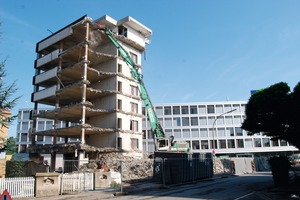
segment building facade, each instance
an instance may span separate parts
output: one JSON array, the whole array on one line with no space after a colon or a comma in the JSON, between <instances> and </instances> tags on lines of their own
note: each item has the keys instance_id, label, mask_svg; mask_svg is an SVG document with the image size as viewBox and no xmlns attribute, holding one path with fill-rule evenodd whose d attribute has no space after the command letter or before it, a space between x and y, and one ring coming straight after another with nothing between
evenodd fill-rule
<instances>
[{"instance_id":1,"label":"building facade","mask_svg":"<svg viewBox=\"0 0 300 200\"><path fill-rule=\"evenodd\" d=\"M192 152L205 152L214 153L218 156L252 156L256 154L260 155L267 154L271 154L281 152L289 153L294 151L298 151L298 149L283 140L271 140L271 138L262 133L258 133L250 137L246 131L241 129L241 126L245 117L245 107L247 103L246 101L226 101L222 102L209 102L189 103L155 104L155 108L159 121L165 132L166 137L174 136L175 141L187 141L190 145ZM143 120L143 147L145 152L154 152L154 146L153 135L144 108L143 110L144 117Z\"/></svg>"},{"instance_id":2,"label":"building facade","mask_svg":"<svg viewBox=\"0 0 300 200\"><path fill-rule=\"evenodd\" d=\"M78 159L95 158L96 152L122 151L135 156L141 155L142 149L142 104L138 89L138 82L132 77L130 68L119 55L118 50L99 26L108 28L112 31L115 38L130 55L135 64L142 70L141 59L144 50L152 34L151 30L136 20L129 16L118 21L106 15L98 19L94 20L86 16L82 17L37 43L36 48L37 58L35 62L35 74L33 78L34 90L32 94L32 101L34 105L33 111L30 115L32 126L23 129L29 129L27 133L30 138L31 144L28 151L33 153L43 151L52 155L61 153L68 159L75 159L78 152ZM46 143L50 141L51 145L40 144L40 142ZM39 108L51 107L47 110ZM21 146L21 152L26 146ZM69 147L73 143L73 148ZM46 124L42 123L45 119Z\"/></svg>"}]
</instances>

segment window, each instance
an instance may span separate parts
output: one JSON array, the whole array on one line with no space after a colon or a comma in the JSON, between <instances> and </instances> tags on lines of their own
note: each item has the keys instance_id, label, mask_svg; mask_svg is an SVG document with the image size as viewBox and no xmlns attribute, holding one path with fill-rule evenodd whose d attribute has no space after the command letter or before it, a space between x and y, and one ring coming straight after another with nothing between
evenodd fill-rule
<instances>
[{"instance_id":1,"label":"window","mask_svg":"<svg viewBox=\"0 0 300 200\"><path fill-rule=\"evenodd\" d=\"M237 148L244 148L244 143L243 139L236 139Z\"/></svg>"},{"instance_id":2,"label":"window","mask_svg":"<svg viewBox=\"0 0 300 200\"><path fill-rule=\"evenodd\" d=\"M118 81L118 86L117 91L122 92L122 82Z\"/></svg>"},{"instance_id":3,"label":"window","mask_svg":"<svg viewBox=\"0 0 300 200\"><path fill-rule=\"evenodd\" d=\"M218 149L217 142L217 140L210 140L210 148L213 149Z\"/></svg>"},{"instance_id":4,"label":"window","mask_svg":"<svg viewBox=\"0 0 300 200\"><path fill-rule=\"evenodd\" d=\"M261 147L262 146L261 139L262 138L254 138L254 147Z\"/></svg>"},{"instance_id":5,"label":"window","mask_svg":"<svg viewBox=\"0 0 300 200\"><path fill-rule=\"evenodd\" d=\"M181 113L184 114L189 114L188 106L182 106L181 109Z\"/></svg>"},{"instance_id":6,"label":"window","mask_svg":"<svg viewBox=\"0 0 300 200\"><path fill-rule=\"evenodd\" d=\"M170 137L172 134L172 129L166 129L165 132L165 137Z\"/></svg>"},{"instance_id":7,"label":"window","mask_svg":"<svg viewBox=\"0 0 300 200\"><path fill-rule=\"evenodd\" d=\"M120 149L122 149L122 138L120 137L118 137L117 142L117 147Z\"/></svg>"},{"instance_id":8,"label":"window","mask_svg":"<svg viewBox=\"0 0 300 200\"><path fill-rule=\"evenodd\" d=\"M199 138L199 129L191 129L192 138Z\"/></svg>"},{"instance_id":9,"label":"window","mask_svg":"<svg viewBox=\"0 0 300 200\"><path fill-rule=\"evenodd\" d=\"M159 125L160 123L162 126L163 122L163 118L158 118Z\"/></svg>"},{"instance_id":10,"label":"window","mask_svg":"<svg viewBox=\"0 0 300 200\"><path fill-rule=\"evenodd\" d=\"M190 129L183 129L182 134L183 134L183 138L190 138Z\"/></svg>"},{"instance_id":11,"label":"window","mask_svg":"<svg viewBox=\"0 0 300 200\"><path fill-rule=\"evenodd\" d=\"M18 119L21 119L22 117L22 112L20 110L18 113Z\"/></svg>"},{"instance_id":12,"label":"window","mask_svg":"<svg viewBox=\"0 0 300 200\"><path fill-rule=\"evenodd\" d=\"M201 114L206 114L206 110L205 106L198 106L199 112Z\"/></svg>"},{"instance_id":13,"label":"window","mask_svg":"<svg viewBox=\"0 0 300 200\"><path fill-rule=\"evenodd\" d=\"M219 133L217 133L219 137L225 137L226 136L225 129L226 128L218 128L217 131Z\"/></svg>"},{"instance_id":14,"label":"window","mask_svg":"<svg viewBox=\"0 0 300 200\"><path fill-rule=\"evenodd\" d=\"M263 147L270 147L270 139L268 138L263 138Z\"/></svg>"},{"instance_id":15,"label":"window","mask_svg":"<svg viewBox=\"0 0 300 200\"><path fill-rule=\"evenodd\" d=\"M201 143L201 149L209 149L208 144L208 140L202 140Z\"/></svg>"},{"instance_id":16,"label":"window","mask_svg":"<svg viewBox=\"0 0 300 200\"><path fill-rule=\"evenodd\" d=\"M274 147L280 146L279 145L279 144L278 140L271 140L273 148Z\"/></svg>"},{"instance_id":17,"label":"window","mask_svg":"<svg viewBox=\"0 0 300 200\"><path fill-rule=\"evenodd\" d=\"M210 114L215 113L214 105L208 105L207 108L207 113Z\"/></svg>"},{"instance_id":18,"label":"window","mask_svg":"<svg viewBox=\"0 0 300 200\"><path fill-rule=\"evenodd\" d=\"M253 147L253 143L251 138L246 138L245 141L245 148L252 148Z\"/></svg>"},{"instance_id":19,"label":"window","mask_svg":"<svg viewBox=\"0 0 300 200\"><path fill-rule=\"evenodd\" d=\"M122 119L120 118L118 118L118 128L121 129L122 129Z\"/></svg>"},{"instance_id":20,"label":"window","mask_svg":"<svg viewBox=\"0 0 300 200\"><path fill-rule=\"evenodd\" d=\"M163 108L161 107L155 107L156 113L158 115L163 115Z\"/></svg>"},{"instance_id":21,"label":"window","mask_svg":"<svg viewBox=\"0 0 300 200\"><path fill-rule=\"evenodd\" d=\"M178 106L173 106L173 115L179 115L180 113L180 107Z\"/></svg>"},{"instance_id":22,"label":"window","mask_svg":"<svg viewBox=\"0 0 300 200\"><path fill-rule=\"evenodd\" d=\"M196 149L196 150L200 149L200 146L199 141L195 140L193 141L192 142L192 149Z\"/></svg>"},{"instance_id":23,"label":"window","mask_svg":"<svg viewBox=\"0 0 300 200\"><path fill-rule=\"evenodd\" d=\"M225 117L221 116L217 118L216 123L218 125L224 125L224 118Z\"/></svg>"},{"instance_id":24,"label":"window","mask_svg":"<svg viewBox=\"0 0 300 200\"><path fill-rule=\"evenodd\" d=\"M30 111L23 111L23 120L29 120L30 118Z\"/></svg>"},{"instance_id":25,"label":"window","mask_svg":"<svg viewBox=\"0 0 300 200\"><path fill-rule=\"evenodd\" d=\"M200 129L200 137L208 137L208 133L207 129L201 128Z\"/></svg>"},{"instance_id":26,"label":"window","mask_svg":"<svg viewBox=\"0 0 300 200\"><path fill-rule=\"evenodd\" d=\"M223 113L223 106L221 105L216 105L216 113Z\"/></svg>"},{"instance_id":27,"label":"window","mask_svg":"<svg viewBox=\"0 0 300 200\"><path fill-rule=\"evenodd\" d=\"M232 116L225 116L225 121L227 125L229 125L233 124L233 121Z\"/></svg>"},{"instance_id":28,"label":"window","mask_svg":"<svg viewBox=\"0 0 300 200\"><path fill-rule=\"evenodd\" d=\"M229 139L228 138L227 143L228 148L235 148L235 144L234 139Z\"/></svg>"},{"instance_id":29,"label":"window","mask_svg":"<svg viewBox=\"0 0 300 200\"><path fill-rule=\"evenodd\" d=\"M38 121L38 125L37 129L41 131L42 130L44 130L44 121Z\"/></svg>"},{"instance_id":30,"label":"window","mask_svg":"<svg viewBox=\"0 0 300 200\"><path fill-rule=\"evenodd\" d=\"M148 139L153 139L153 134L151 130L149 130L147 131L148 135L147 133Z\"/></svg>"},{"instance_id":31,"label":"window","mask_svg":"<svg viewBox=\"0 0 300 200\"><path fill-rule=\"evenodd\" d=\"M199 121L200 125L207 125L207 122L206 117L199 117Z\"/></svg>"},{"instance_id":32,"label":"window","mask_svg":"<svg viewBox=\"0 0 300 200\"><path fill-rule=\"evenodd\" d=\"M122 100L118 99L118 109L121 110L122 110Z\"/></svg>"},{"instance_id":33,"label":"window","mask_svg":"<svg viewBox=\"0 0 300 200\"><path fill-rule=\"evenodd\" d=\"M198 126L198 117L191 117L191 126Z\"/></svg>"},{"instance_id":34,"label":"window","mask_svg":"<svg viewBox=\"0 0 300 200\"><path fill-rule=\"evenodd\" d=\"M27 142L27 133L21 133L21 142Z\"/></svg>"},{"instance_id":35,"label":"window","mask_svg":"<svg viewBox=\"0 0 300 200\"><path fill-rule=\"evenodd\" d=\"M171 106L167 106L165 107L164 108L164 115L171 115Z\"/></svg>"},{"instance_id":36,"label":"window","mask_svg":"<svg viewBox=\"0 0 300 200\"><path fill-rule=\"evenodd\" d=\"M22 130L24 131L28 131L29 127L29 122L22 122Z\"/></svg>"},{"instance_id":37,"label":"window","mask_svg":"<svg viewBox=\"0 0 300 200\"><path fill-rule=\"evenodd\" d=\"M27 145L21 145L20 148L20 153L26 153L27 147Z\"/></svg>"},{"instance_id":38,"label":"window","mask_svg":"<svg viewBox=\"0 0 300 200\"><path fill-rule=\"evenodd\" d=\"M50 130L53 129L53 122L51 121L46 121L46 130Z\"/></svg>"},{"instance_id":39,"label":"window","mask_svg":"<svg viewBox=\"0 0 300 200\"><path fill-rule=\"evenodd\" d=\"M243 104L241 106L241 112L244 113L245 111L246 106L247 105Z\"/></svg>"},{"instance_id":40,"label":"window","mask_svg":"<svg viewBox=\"0 0 300 200\"><path fill-rule=\"evenodd\" d=\"M190 106L190 114L197 114L197 106Z\"/></svg>"},{"instance_id":41,"label":"window","mask_svg":"<svg viewBox=\"0 0 300 200\"><path fill-rule=\"evenodd\" d=\"M234 136L234 131L233 127L229 127L231 128L226 128L226 135L227 137Z\"/></svg>"},{"instance_id":42,"label":"window","mask_svg":"<svg viewBox=\"0 0 300 200\"><path fill-rule=\"evenodd\" d=\"M43 142L44 137L39 135L37 137L37 141L39 142Z\"/></svg>"},{"instance_id":43,"label":"window","mask_svg":"<svg viewBox=\"0 0 300 200\"><path fill-rule=\"evenodd\" d=\"M118 73L122 73L122 64L118 64L118 70L117 68Z\"/></svg>"},{"instance_id":44,"label":"window","mask_svg":"<svg viewBox=\"0 0 300 200\"><path fill-rule=\"evenodd\" d=\"M179 129L174 129L174 138L181 138L181 130Z\"/></svg>"},{"instance_id":45,"label":"window","mask_svg":"<svg viewBox=\"0 0 300 200\"><path fill-rule=\"evenodd\" d=\"M234 124L241 124L242 123L241 116L234 116Z\"/></svg>"},{"instance_id":46,"label":"window","mask_svg":"<svg viewBox=\"0 0 300 200\"><path fill-rule=\"evenodd\" d=\"M138 141L138 139L136 138L131 138L131 149L136 150L139 148Z\"/></svg>"},{"instance_id":47,"label":"window","mask_svg":"<svg viewBox=\"0 0 300 200\"><path fill-rule=\"evenodd\" d=\"M243 133L241 127L235 127L236 136L243 136Z\"/></svg>"},{"instance_id":48,"label":"window","mask_svg":"<svg viewBox=\"0 0 300 200\"><path fill-rule=\"evenodd\" d=\"M224 112L228 112L232 110L231 105L229 104L225 105L224 106Z\"/></svg>"},{"instance_id":49,"label":"window","mask_svg":"<svg viewBox=\"0 0 300 200\"><path fill-rule=\"evenodd\" d=\"M138 64L137 55L131 52L130 51L130 55L132 60L135 64Z\"/></svg>"},{"instance_id":50,"label":"window","mask_svg":"<svg viewBox=\"0 0 300 200\"><path fill-rule=\"evenodd\" d=\"M146 139L146 130L141 131L143 132L143 134L142 138L145 139Z\"/></svg>"},{"instance_id":51,"label":"window","mask_svg":"<svg viewBox=\"0 0 300 200\"><path fill-rule=\"evenodd\" d=\"M123 26L119 26L118 29L118 33L119 35L123 35L123 36L127 37L127 28L126 28Z\"/></svg>"},{"instance_id":52,"label":"window","mask_svg":"<svg viewBox=\"0 0 300 200\"><path fill-rule=\"evenodd\" d=\"M172 127L172 118L165 118L165 126L168 127Z\"/></svg>"},{"instance_id":53,"label":"window","mask_svg":"<svg viewBox=\"0 0 300 200\"><path fill-rule=\"evenodd\" d=\"M210 128L209 128L209 137L216 137L217 135L215 127L214 129Z\"/></svg>"},{"instance_id":54,"label":"window","mask_svg":"<svg viewBox=\"0 0 300 200\"><path fill-rule=\"evenodd\" d=\"M237 109L233 112L240 112L240 105L238 104L233 104L233 109Z\"/></svg>"},{"instance_id":55,"label":"window","mask_svg":"<svg viewBox=\"0 0 300 200\"><path fill-rule=\"evenodd\" d=\"M226 149L226 140L219 140L219 148L222 149Z\"/></svg>"},{"instance_id":56,"label":"window","mask_svg":"<svg viewBox=\"0 0 300 200\"><path fill-rule=\"evenodd\" d=\"M52 136L45 136L45 142L50 143L52 142Z\"/></svg>"},{"instance_id":57,"label":"window","mask_svg":"<svg viewBox=\"0 0 300 200\"><path fill-rule=\"evenodd\" d=\"M61 128L62 126L62 122L60 121L56 121L58 122L54 125L52 125L56 127L54 128ZM86 120L87 120L87 119L86 118Z\"/></svg>"},{"instance_id":58,"label":"window","mask_svg":"<svg viewBox=\"0 0 300 200\"><path fill-rule=\"evenodd\" d=\"M145 107L142 107L142 115L146 116Z\"/></svg>"},{"instance_id":59,"label":"window","mask_svg":"<svg viewBox=\"0 0 300 200\"><path fill-rule=\"evenodd\" d=\"M138 113L138 104L136 103L131 102L130 105L131 103L131 112L136 113Z\"/></svg>"},{"instance_id":60,"label":"window","mask_svg":"<svg viewBox=\"0 0 300 200\"><path fill-rule=\"evenodd\" d=\"M130 85L131 91L131 95L135 96L139 96L139 90L137 86Z\"/></svg>"},{"instance_id":61,"label":"window","mask_svg":"<svg viewBox=\"0 0 300 200\"><path fill-rule=\"evenodd\" d=\"M287 142L284 140L280 140L280 146L288 146Z\"/></svg>"},{"instance_id":62,"label":"window","mask_svg":"<svg viewBox=\"0 0 300 200\"><path fill-rule=\"evenodd\" d=\"M182 117L182 126L189 126L189 117Z\"/></svg>"},{"instance_id":63,"label":"window","mask_svg":"<svg viewBox=\"0 0 300 200\"><path fill-rule=\"evenodd\" d=\"M245 148L252 148L253 146L253 142L251 138L247 138L246 140L245 138Z\"/></svg>"},{"instance_id":64,"label":"window","mask_svg":"<svg viewBox=\"0 0 300 200\"><path fill-rule=\"evenodd\" d=\"M174 117L173 120L173 126L181 126L181 122L180 124L181 120L180 122L180 117Z\"/></svg>"},{"instance_id":65,"label":"window","mask_svg":"<svg viewBox=\"0 0 300 200\"><path fill-rule=\"evenodd\" d=\"M138 121L134 120L131 120L130 125L130 130L134 131L138 131Z\"/></svg>"},{"instance_id":66,"label":"window","mask_svg":"<svg viewBox=\"0 0 300 200\"><path fill-rule=\"evenodd\" d=\"M211 117L213 116L209 117L208 118L208 125L213 125L214 121L215 121L215 117Z\"/></svg>"}]
</instances>

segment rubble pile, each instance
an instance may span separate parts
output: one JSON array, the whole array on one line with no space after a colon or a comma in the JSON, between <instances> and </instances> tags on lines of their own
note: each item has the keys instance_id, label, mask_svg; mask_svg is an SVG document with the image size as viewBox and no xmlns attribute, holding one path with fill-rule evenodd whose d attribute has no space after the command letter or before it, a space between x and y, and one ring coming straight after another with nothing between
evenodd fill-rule
<instances>
[{"instance_id":1,"label":"rubble pile","mask_svg":"<svg viewBox=\"0 0 300 200\"><path fill-rule=\"evenodd\" d=\"M215 168L214 166L214 174L220 174L224 173L229 174L234 174L234 169L235 171L234 166L235 168L234 163L234 162L229 159L220 159L218 158L213 160Z\"/></svg>"},{"instance_id":2,"label":"rubble pile","mask_svg":"<svg viewBox=\"0 0 300 200\"><path fill-rule=\"evenodd\" d=\"M97 163L98 169L102 170L101 169L101 166L106 165L109 171L113 171L121 173L124 180L140 179L145 178L152 177L153 173L153 159L148 158L148 154L144 154L143 158L134 158L129 156L125 156L121 154L115 153L107 153L101 155L99 160L95 161L93 161Z\"/></svg>"}]
</instances>

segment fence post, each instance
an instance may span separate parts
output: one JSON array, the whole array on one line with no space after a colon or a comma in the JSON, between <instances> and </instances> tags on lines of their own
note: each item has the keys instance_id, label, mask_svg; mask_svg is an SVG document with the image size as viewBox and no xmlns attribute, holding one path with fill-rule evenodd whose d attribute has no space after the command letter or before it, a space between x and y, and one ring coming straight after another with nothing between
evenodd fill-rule
<instances>
[{"instance_id":1,"label":"fence post","mask_svg":"<svg viewBox=\"0 0 300 200\"><path fill-rule=\"evenodd\" d=\"M166 185L165 180L166 182L165 178L166 180L165 175L165 158L163 158L162 161L162 173L163 185L164 187Z\"/></svg>"},{"instance_id":2,"label":"fence post","mask_svg":"<svg viewBox=\"0 0 300 200\"><path fill-rule=\"evenodd\" d=\"M120 187L121 191L119 192L123 193L123 163L121 159L120 163L120 167L121 175L120 180L121 178L121 183Z\"/></svg>"}]
</instances>

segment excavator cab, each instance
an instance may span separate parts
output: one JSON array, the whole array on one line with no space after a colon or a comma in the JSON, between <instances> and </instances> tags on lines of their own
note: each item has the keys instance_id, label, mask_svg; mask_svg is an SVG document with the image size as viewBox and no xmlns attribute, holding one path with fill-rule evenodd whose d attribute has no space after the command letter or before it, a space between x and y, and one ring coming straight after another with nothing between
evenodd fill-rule
<instances>
[{"instance_id":1,"label":"excavator cab","mask_svg":"<svg viewBox=\"0 0 300 200\"><path fill-rule=\"evenodd\" d=\"M174 136L170 136L170 138L158 138L156 139L156 143L157 151L175 151L186 152L190 151L190 147L188 143L185 141L174 141Z\"/></svg>"},{"instance_id":2,"label":"excavator cab","mask_svg":"<svg viewBox=\"0 0 300 200\"><path fill-rule=\"evenodd\" d=\"M171 142L170 139L166 138L159 138L157 139L156 140L156 145L157 151L169 151L171 146Z\"/></svg>"}]
</instances>

